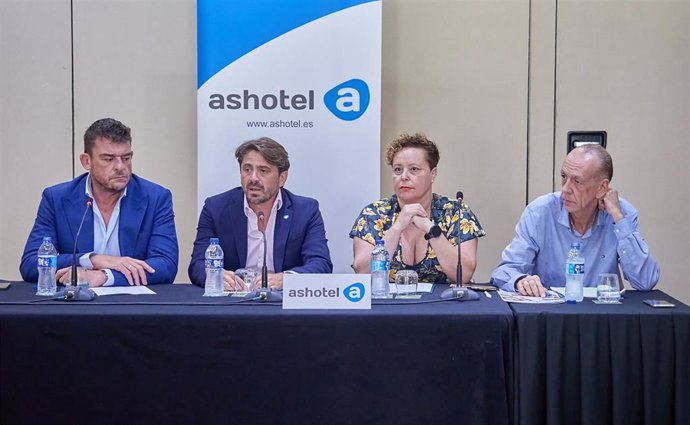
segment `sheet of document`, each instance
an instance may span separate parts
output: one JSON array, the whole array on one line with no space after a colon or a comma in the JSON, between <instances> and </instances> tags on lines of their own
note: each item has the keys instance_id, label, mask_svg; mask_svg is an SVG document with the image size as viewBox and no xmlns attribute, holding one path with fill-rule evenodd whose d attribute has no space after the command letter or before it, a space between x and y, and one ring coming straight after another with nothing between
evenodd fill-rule
<instances>
[{"instance_id":1,"label":"sheet of document","mask_svg":"<svg viewBox=\"0 0 690 425\"><path fill-rule=\"evenodd\" d=\"M157 294L146 286L125 286L117 287L113 286L111 287L103 287L91 288L98 296L111 295L127 294L134 295L153 295Z\"/></svg>"},{"instance_id":2,"label":"sheet of document","mask_svg":"<svg viewBox=\"0 0 690 425\"><path fill-rule=\"evenodd\" d=\"M542 304L549 304L564 303L565 301L564 297L560 294L552 290L547 290L547 293L545 297L534 297L522 295L516 292L512 292L499 289L497 292L503 301L513 303Z\"/></svg>"}]
</instances>

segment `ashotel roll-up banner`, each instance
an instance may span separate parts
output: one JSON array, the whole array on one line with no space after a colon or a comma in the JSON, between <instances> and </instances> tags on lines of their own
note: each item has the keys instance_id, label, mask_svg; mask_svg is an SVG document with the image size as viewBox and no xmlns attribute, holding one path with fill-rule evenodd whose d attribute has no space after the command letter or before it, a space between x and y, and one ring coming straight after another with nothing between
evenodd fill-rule
<instances>
[{"instance_id":1,"label":"ashotel roll-up banner","mask_svg":"<svg viewBox=\"0 0 690 425\"><path fill-rule=\"evenodd\" d=\"M198 211L207 197L240 185L239 167L234 156L234 149L244 141L265 136L280 142L289 152L291 166L285 187L296 194L317 198L323 215L335 272L351 273L352 245L348 233L362 207L379 197L380 173L381 1L353 0L197 0L198 34Z\"/></svg>"}]
</instances>

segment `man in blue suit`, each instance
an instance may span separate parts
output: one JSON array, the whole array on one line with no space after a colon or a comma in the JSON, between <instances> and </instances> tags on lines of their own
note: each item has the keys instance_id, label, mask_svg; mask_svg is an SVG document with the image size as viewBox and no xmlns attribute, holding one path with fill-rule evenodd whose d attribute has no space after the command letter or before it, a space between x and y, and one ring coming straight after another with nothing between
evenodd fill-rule
<instances>
[{"instance_id":1,"label":"man in blue suit","mask_svg":"<svg viewBox=\"0 0 690 425\"><path fill-rule=\"evenodd\" d=\"M89 172L70 181L44 189L35 222L26 244L20 266L21 277L28 282L37 282L37 252L44 236L50 236L59 253L57 279L63 283L69 282L76 234L83 216L85 215L82 231L77 242L78 261L90 286L131 285L142 285L173 282L177 272L178 251L171 192L165 188L132 174L131 132L129 128L117 120L106 118L94 122L84 134L84 152L80 156L80 163Z\"/></svg>"},{"instance_id":2,"label":"man in blue suit","mask_svg":"<svg viewBox=\"0 0 690 425\"><path fill-rule=\"evenodd\" d=\"M242 280L234 276L234 271L241 268L261 269L265 253L268 272L268 284L271 289L282 289L283 273L332 273L332 267L323 220L316 200L296 195L283 188L288 176L289 162L288 155L284 147L272 139L264 137L243 143L236 150L235 155L240 166L241 186L207 199L200 215L191 261L188 271L192 283L203 287L205 283L205 252L211 237L218 237L224 253L223 287L228 290L245 290ZM264 254L262 232L266 237L267 248ZM258 277L254 282L252 289L261 285Z\"/></svg>"}]
</instances>

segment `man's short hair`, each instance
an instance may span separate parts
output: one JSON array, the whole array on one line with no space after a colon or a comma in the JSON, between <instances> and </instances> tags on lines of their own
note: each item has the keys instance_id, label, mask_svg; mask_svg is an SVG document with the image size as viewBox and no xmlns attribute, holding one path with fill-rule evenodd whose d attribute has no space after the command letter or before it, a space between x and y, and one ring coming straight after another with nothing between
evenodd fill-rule
<instances>
[{"instance_id":1,"label":"man's short hair","mask_svg":"<svg viewBox=\"0 0 690 425\"><path fill-rule=\"evenodd\" d=\"M96 121L87 129L84 135L84 152L90 154L91 154L95 141L99 138L107 139L115 143L132 143L131 133L131 129L119 121L111 118L104 118Z\"/></svg>"},{"instance_id":2,"label":"man's short hair","mask_svg":"<svg viewBox=\"0 0 690 425\"><path fill-rule=\"evenodd\" d=\"M409 135L404 133L390 143L387 149L386 158L388 166L392 166L395 155L405 148L419 148L425 151L427 161L431 169L435 169L440 159L440 153L435 143L427 138L425 134L421 133L416 133L413 135Z\"/></svg>"},{"instance_id":3,"label":"man's short hair","mask_svg":"<svg viewBox=\"0 0 690 425\"><path fill-rule=\"evenodd\" d=\"M267 162L277 167L280 174L281 173L289 170L290 164L288 154L284 147L273 139L266 137L261 137L261 138L244 142L236 148L235 155L241 167L244 156L250 151L256 151L260 153Z\"/></svg>"},{"instance_id":4,"label":"man's short hair","mask_svg":"<svg viewBox=\"0 0 690 425\"><path fill-rule=\"evenodd\" d=\"M600 163L599 172L609 180L609 183L612 179L613 175L613 165L612 158L608 151L605 148L598 144L587 144L577 147L585 154L594 154L598 158Z\"/></svg>"}]
</instances>

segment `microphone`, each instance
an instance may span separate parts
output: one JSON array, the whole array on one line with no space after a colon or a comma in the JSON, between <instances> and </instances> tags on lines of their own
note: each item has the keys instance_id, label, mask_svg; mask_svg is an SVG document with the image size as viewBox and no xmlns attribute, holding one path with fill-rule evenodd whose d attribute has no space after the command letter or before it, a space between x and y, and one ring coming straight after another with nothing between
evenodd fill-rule
<instances>
[{"instance_id":1,"label":"microphone","mask_svg":"<svg viewBox=\"0 0 690 425\"><path fill-rule=\"evenodd\" d=\"M257 217L260 224L259 229L262 235L263 246L264 248L263 263L261 273L261 288L254 291L246 296L248 297L246 298L255 299L262 302L282 302L282 293L275 291L268 287L268 273L266 261L267 253L267 244L265 232L266 222L265 214L263 211L259 211Z\"/></svg>"},{"instance_id":2,"label":"microphone","mask_svg":"<svg viewBox=\"0 0 690 425\"><path fill-rule=\"evenodd\" d=\"M266 262L267 252L267 244L265 232L265 215L263 211L259 211L258 215L258 219L261 225L259 229L262 235L263 246L264 250L263 261L261 276L262 288L268 288L268 275Z\"/></svg>"},{"instance_id":3,"label":"microphone","mask_svg":"<svg viewBox=\"0 0 690 425\"><path fill-rule=\"evenodd\" d=\"M85 203L86 207L74 239L73 256L73 263L71 269L71 280L70 285L55 295L55 300L72 301L91 301L97 296L94 291L88 288L88 282L86 287L81 287L77 286L78 281L77 276L77 246L79 237L87 214L91 207L93 202L91 198L87 198Z\"/></svg>"},{"instance_id":4,"label":"microphone","mask_svg":"<svg viewBox=\"0 0 690 425\"><path fill-rule=\"evenodd\" d=\"M78 265L77 256L77 245L78 241L83 225L86 216L92 205L92 199L87 197L86 202L86 207L76 234L74 239L73 256L73 262L71 270L71 286L77 287L77 263Z\"/></svg>"},{"instance_id":5,"label":"microphone","mask_svg":"<svg viewBox=\"0 0 690 425\"><path fill-rule=\"evenodd\" d=\"M456 194L459 210L457 237L458 261L456 271L456 284L450 284L450 287L444 290L441 295L441 299L473 300L478 300L479 298L478 294L474 291L468 288L462 286L461 239L460 221L462 217L462 203L464 199L463 191L458 191Z\"/></svg>"},{"instance_id":6,"label":"microphone","mask_svg":"<svg viewBox=\"0 0 690 425\"><path fill-rule=\"evenodd\" d=\"M459 214L457 236L458 262L456 272L456 286L462 286L462 267L461 258L462 260L461 251L461 236L460 221L462 217L462 203L464 199L463 191L458 191L456 194L456 198L458 203L459 209Z\"/></svg>"}]
</instances>

